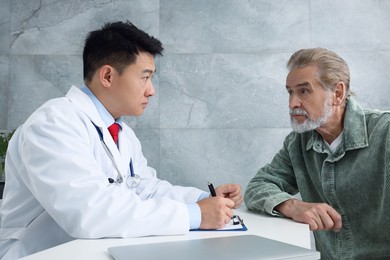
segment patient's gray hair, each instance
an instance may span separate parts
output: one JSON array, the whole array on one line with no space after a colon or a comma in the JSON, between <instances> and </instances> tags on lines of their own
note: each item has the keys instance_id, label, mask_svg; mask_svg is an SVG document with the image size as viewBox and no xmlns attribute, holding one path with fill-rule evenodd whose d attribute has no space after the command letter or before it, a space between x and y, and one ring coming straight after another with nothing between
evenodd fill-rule
<instances>
[{"instance_id":1,"label":"patient's gray hair","mask_svg":"<svg viewBox=\"0 0 390 260\"><path fill-rule=\"evenodd\" d=\"M324 48L312 48L308 49L302 49L294 53L291 57L287 64L287 66L290 71L295 68L302 68L315 65L317 67L318 79L324 88L333 91L337 83L343 82L346 88L345 97L347 100L353 94L350 90L350 73L349 68L345 60L335 53L331 51Z\"/></svg>"}]
</instances>

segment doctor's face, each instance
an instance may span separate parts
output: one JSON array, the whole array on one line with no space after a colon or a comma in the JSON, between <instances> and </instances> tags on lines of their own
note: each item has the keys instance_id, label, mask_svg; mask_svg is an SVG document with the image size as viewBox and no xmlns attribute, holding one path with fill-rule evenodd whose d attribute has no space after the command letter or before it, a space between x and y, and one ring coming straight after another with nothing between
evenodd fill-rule
<instances>
[{"instance_id":1,"label":"doctor's face","mask_svg":"<svg viewBox=\"0 0 390 260\"><path fill-rule=\"evenodd\" d=\"M149 53L141 52L136 57L136 62L126 67L120 76L116 71L116 75L113 78L111 87L114 91L115 104L113 104L115 113L114 118L117 118L121 116L138 116L142 115L149 102L149 97L155 95L155 90L151 80L155 70L154 57Z\"/></svg>"}]
</instances>

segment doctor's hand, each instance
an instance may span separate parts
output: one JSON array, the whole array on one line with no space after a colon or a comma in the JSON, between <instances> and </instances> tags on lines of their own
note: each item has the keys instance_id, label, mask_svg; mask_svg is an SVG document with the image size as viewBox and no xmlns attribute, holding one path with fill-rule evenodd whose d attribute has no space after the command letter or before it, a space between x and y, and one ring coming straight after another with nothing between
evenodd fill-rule
<instances>
[{"instance_id":1,"label":"doctor's hand","mask_svg":"<svg viewBox=\"0 0 390 260\"><path fill-rule=\"evenodd\" d=\"M197 202L201 210L201 220L200 229L217 229L222 228L229 223L233 215L233 211L234 203L232 200L225 198L216 196L218 197L212 197L206 198Z\"/></svg>"},{"instance_id":2,"label":"doctor's hand","mask_svg":"<svg viewBox=\"0 0 390 260\"><path fill-rule=\"evenodd\" d=\"M217 197L218 196L219 196L230 199L231 200L234 202L234 207L232 208L239 208L241 205L243 201L243 196L241 190L241 186L236 184L226 184L220 186L215 189Z\"/></svg>"},{"instance_id":3,"label":"doctor's hand","mask_svg":"<svg viewBox=\"0 0 390 260\"><path fill-rule=\"evenodd\" d=\"M309 224L310 230L314 231L321 230L327 231L332 230L337 232L341 229L342 225L342 220L341 216L334 208L329 205L325 203L309 203L294 199L290 199L282 203L275 207L275 211L276 210L285 216L293 219L298 222Z\"/></svg>"}]
</instances>

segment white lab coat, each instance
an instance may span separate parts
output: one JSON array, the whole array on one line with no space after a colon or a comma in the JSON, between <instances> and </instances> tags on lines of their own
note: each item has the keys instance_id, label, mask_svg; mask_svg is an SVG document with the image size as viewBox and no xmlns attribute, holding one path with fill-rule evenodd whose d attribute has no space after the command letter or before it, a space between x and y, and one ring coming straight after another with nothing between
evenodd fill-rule
<instances>
[{"instance_id":1,"label":"white lab coat","mask_svg":"<svg viewBox=\"0 0 390 260\"><path fill-rule=\"evenodd\" d=\"M119 136L119 152L93 103L87 95L76 87L72 87L65 97L51 100L35 111L23 125L17 129L10 143L6 161L6 184L2 206L0 212L1 221L0 238L0 257L4 255L4 259L14 259L78 238L131 237L155 235L185 234L189 229L189 218L186 203L195 203L203 191L198 189L175 186L156 178L155 170L147 166L147 162L142 153L140 143L131 129L125 123ZM131 189L124 183L109 183L108 178L117 179L117 173L113 164L104 149L94 124L101 129L104 141L113 155L122 175L128 175L130 158L133 158L134 171L141 177L141 184L135 189Z\"/></svg>"}]
</instances>

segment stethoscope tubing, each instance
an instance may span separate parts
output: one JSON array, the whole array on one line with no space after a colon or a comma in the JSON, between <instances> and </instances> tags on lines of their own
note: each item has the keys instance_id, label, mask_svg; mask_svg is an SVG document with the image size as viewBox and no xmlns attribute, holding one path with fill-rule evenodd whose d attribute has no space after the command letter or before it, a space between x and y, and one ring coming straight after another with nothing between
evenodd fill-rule
<instances>
[{"instance_id":1,"label":"stethoscope tubing","mask_svg":"<svg viewBox=\"0 0 390 260\"><path fill-rule=\"evenodd\" d=\"M106 153L110 159L114 167L117 172L117 177L116 181L115 181L111 178L108 179L109 183L113 183L113 182L119 183L119 184L123 183L124 177L120 172L118 165L116 163L113 155L106 144L103 139L103 135L99 127L94 124L93 124L95 127L98 133L103 147ZM134 174L134 170L132 160L131 158L129 166L130 168L130 173L126 180L126 183L129 188L136 188L140 183L140 176L136 174Z\"/></svg>"},{"instance_id":2,"label":"stethoscope tubing","mask_svg":"<svg viewBox=\"0 0 390 260\"><path fill-rule=\"evenodd\" d=\"M118 167L111 152L104 141L105 140L101 140L101 142L107 155L108 155L114 166L116 170L118 175L117 178L116 182L118 183L122 183L123 181L123 177L120 172Z\"/></svg>"}]
</instances>

